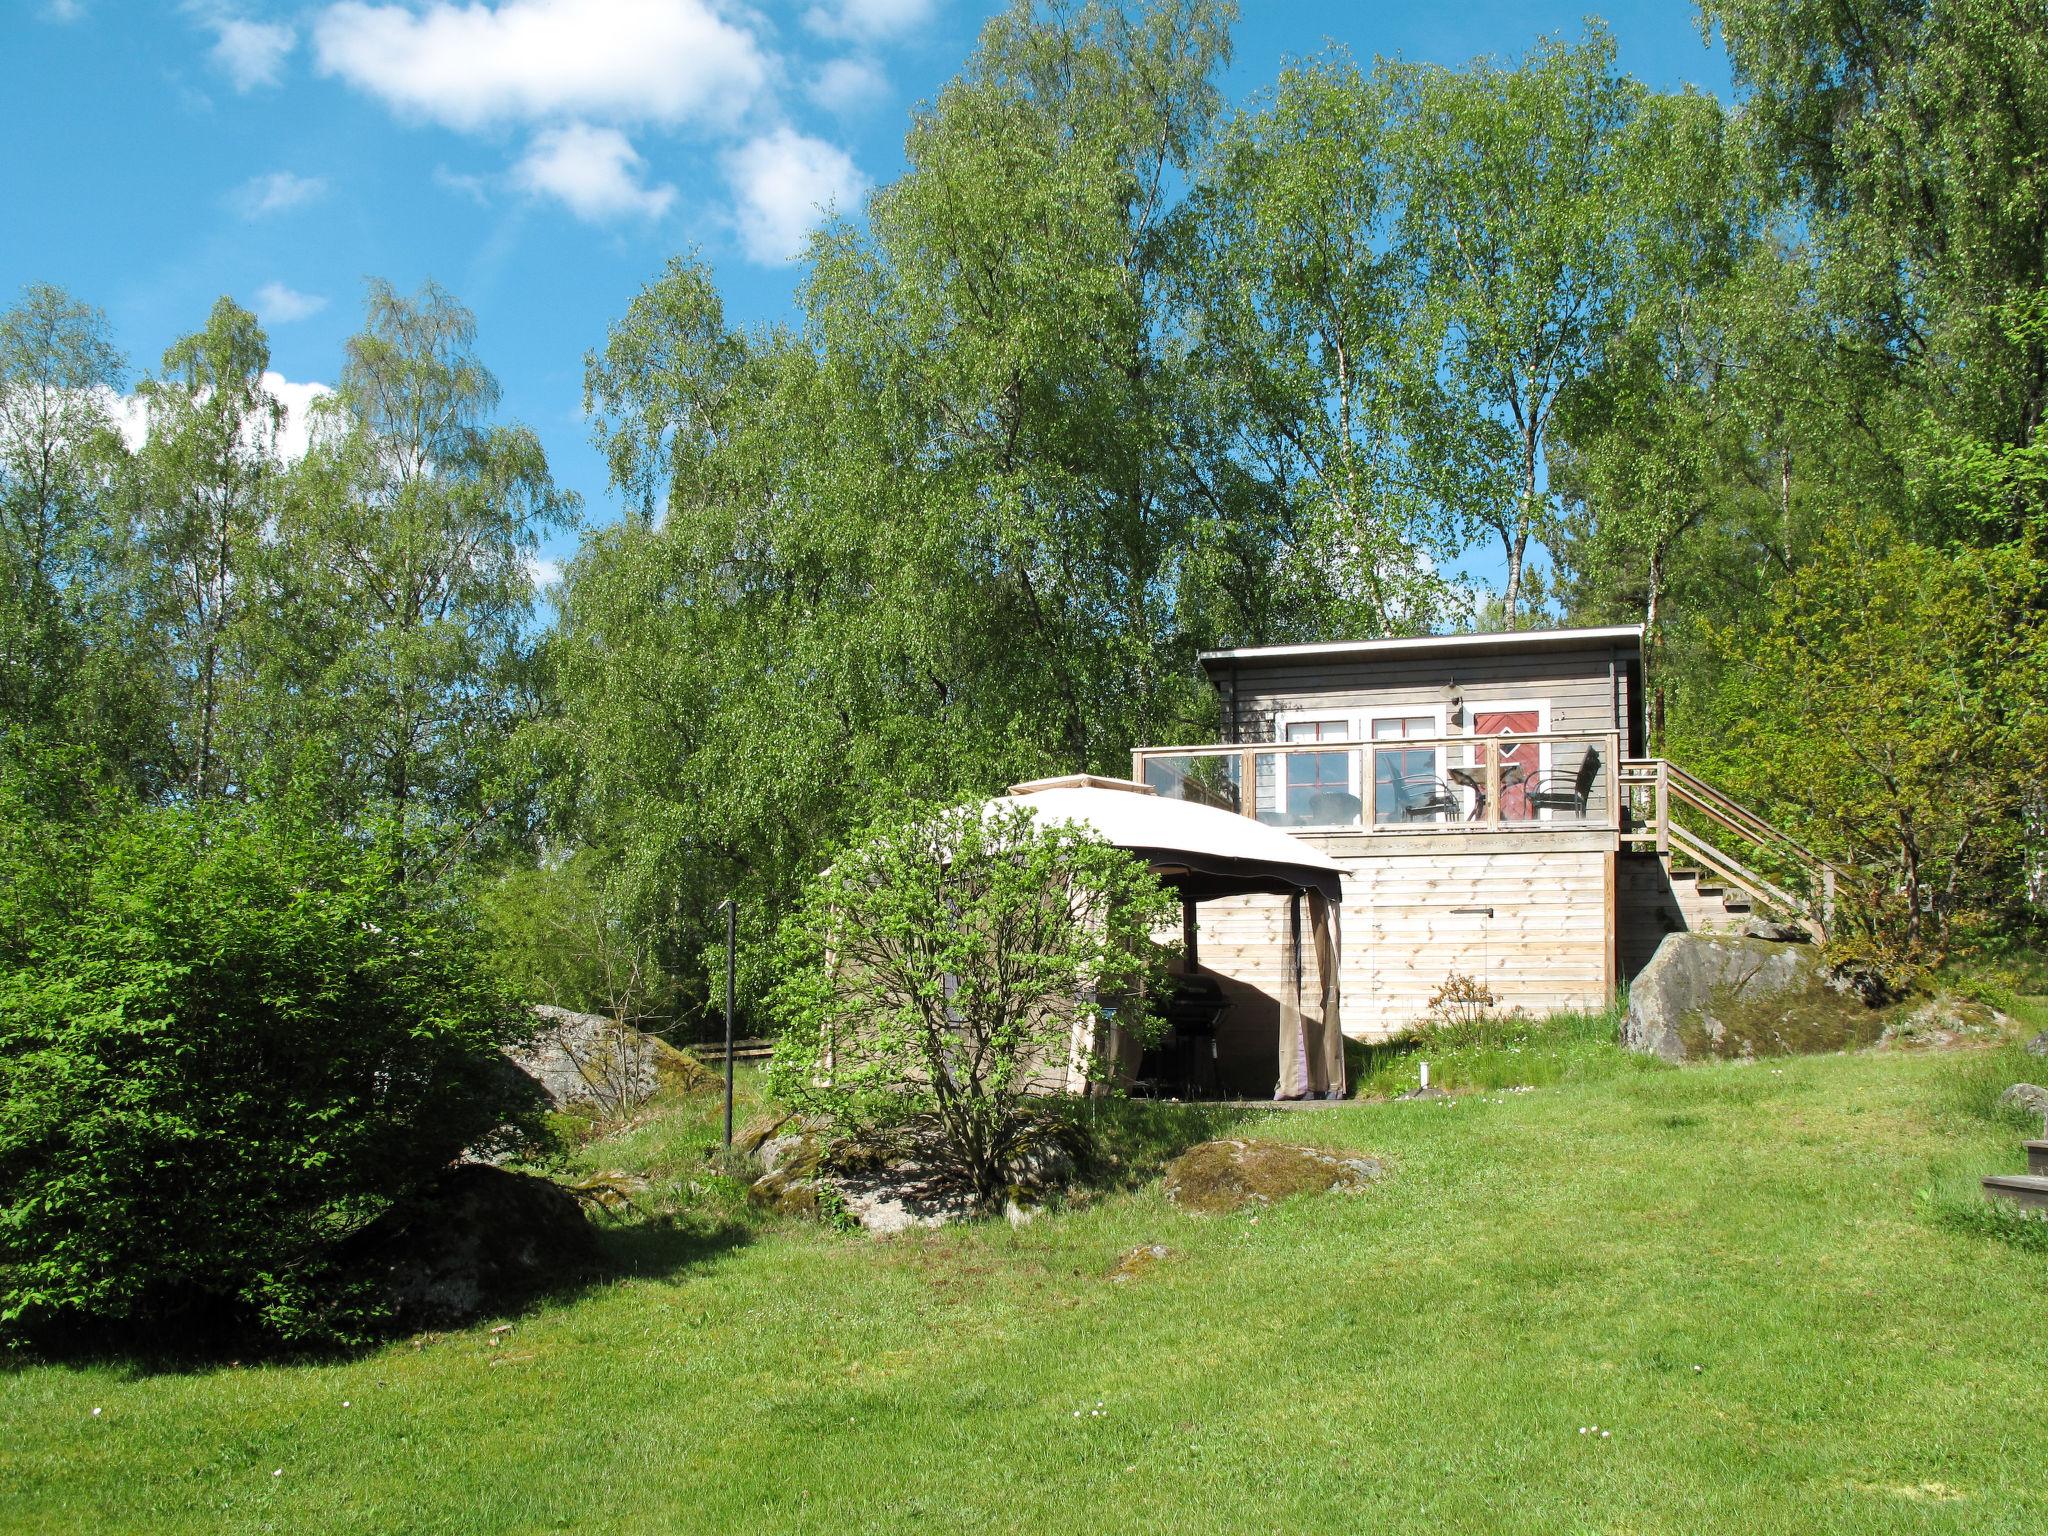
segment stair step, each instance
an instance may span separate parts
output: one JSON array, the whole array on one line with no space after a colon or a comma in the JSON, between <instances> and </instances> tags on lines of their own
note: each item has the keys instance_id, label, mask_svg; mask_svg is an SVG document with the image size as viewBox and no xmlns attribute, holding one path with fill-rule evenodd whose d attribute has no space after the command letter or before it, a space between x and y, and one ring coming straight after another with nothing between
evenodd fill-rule
<instances>
[{"instance_id":1,"label":"stair step","mask_svg":"<svg viewBox=\"0 0 2048 1536\"><path fill-rule=\"evenodd\" d=\"M2032 1140L2024 1143L2028 1160L2028 1173L2034 1175L2048 1175L2048 1140Z\"/></svg>"},{"instance_id":2,"label":"stair step","mask_svg":"<svg viewBox=\"0 0 2048 1536\"><path fill-rule=\"evenodd\" d=\"M1746 898L1734 894L1724 898L1723 906L1731 914L1737 913L1746 914L1753 910L1752 903Z\"/></svg>"},{"instance_id":3,"label":"stair step","mask_svg":"<svg viewBox=\"0 0 2048 1536\"><path fill-rule=\"evenodd\" d=\"M2030 1175L1997 1175L1983 1178L1981 1182L1987 1198L2004 1200L2014 1204L2023 1210L2037 1210L2048 1212L2048 1176Z\"/></svg>"}]
</instances>

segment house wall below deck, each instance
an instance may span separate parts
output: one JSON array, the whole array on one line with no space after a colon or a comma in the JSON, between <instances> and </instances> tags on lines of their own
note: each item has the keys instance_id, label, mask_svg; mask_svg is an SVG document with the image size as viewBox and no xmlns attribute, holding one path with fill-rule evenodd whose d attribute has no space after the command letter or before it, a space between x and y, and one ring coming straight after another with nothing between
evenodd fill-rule
<instances>
[{"instance_id":1,"label":"house wall below deck","mask_svg":"<svg viewBox=\"0 0 2048 1536\"><path fill-rule=\"evenodd\" d=\"M1369 1042L1394 1036L1422 1018L1434 993L1455 973L1487 983L1503 1011L1519 1008L1533 1014L1604 1006L1618 975L1617 853L1612 832L1512 834L1314 837L1344 867L1341 1028L1346 1035ZM1270 1081L1288 922L1287 898L1258 895L1203 903L1199 910L1199 964L1221 980L1234 1005L1217 1041L1221 1076L1253 1092L1250 1079L1262 1071ZM1311 959L1305 993L1315 994Z\"/></svg>"}]
</instances>

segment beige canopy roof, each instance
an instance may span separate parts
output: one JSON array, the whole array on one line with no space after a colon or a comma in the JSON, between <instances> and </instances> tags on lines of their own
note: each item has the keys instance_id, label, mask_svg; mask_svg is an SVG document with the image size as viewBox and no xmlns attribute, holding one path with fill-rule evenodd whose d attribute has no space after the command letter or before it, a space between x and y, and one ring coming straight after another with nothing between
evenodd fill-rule
<instances>
[{"instance_id":1,"label":"beige canopy roof","mask_svg":"<svg viewBox=\"0 0 2048 1536\"><path fill-rule=\"evenodd\" d=\"M1341 867L1324 852L1281 830L1223 809L1158 796L1150 785L1086 774L1014 784L1006 797L986 803L990 810L1010 799L1025 799L1045 821L1087 827L1107 842L1138 854L1188 902L1251 894L1279 894L1291 897L1282 943L1277 1099L1344 1095L1345 1073L1339 1018ZM1312 955L1318 983L1304 1001L1305 971ZM1310 941L1304 944L1302 911L1305 897Z\"/></svg>"}]
</instances>

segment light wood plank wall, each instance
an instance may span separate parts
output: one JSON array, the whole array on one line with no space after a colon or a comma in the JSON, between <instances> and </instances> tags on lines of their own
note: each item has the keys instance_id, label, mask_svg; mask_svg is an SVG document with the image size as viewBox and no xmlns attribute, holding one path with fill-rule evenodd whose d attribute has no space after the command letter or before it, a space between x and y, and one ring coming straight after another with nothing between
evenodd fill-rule
<instances>
[{"instance_id":1,"label":"light wood plank wall","mask_svg":"<svg viewBox=\"0 0 2048 1536\"><path fill-rule=\"evenodd\" d=\"M1436 989L1454 972L1487 982L1505 1009L1521 1008L1533 1013L1602 1006L1607 996L1611 965L1609 913L1612 854L1595 851L1489 853L1475 849L1469 852L1339 858L1345 869L1341 966L1343 1032L1355 1038L1374 1041L1396 1034L1419 1019ZM1205 902L1199 909L1199 958L1203 968L1261 995L1277 1009L1288 906L1284 897L1254 896ZM1270 1049L1271 1010L1239 1006L1242 1027L1229 1029L1218 1047L1223 1059L1256 1054L1261 1031ZM1491 907L1491 918L1458 908Z\"/></svg>"},{"instance_id":2,"label":"light wood plank wall","mask_svg":"<svg viewBox=\"0 0 2048 1536\"><path fill-rule=\"evenodd\" d=\"M1426 658L1395 657L1368 661L1317 660L1218 666L1213 675L1221 707L1221 740L1254 743L1274 741L1277 716L1318 711L1397 714L1413 706L1417 713L1444 705L1448 686L1455 684L1469 712L1498 703L1543 699L1550 701L1551 731L1621 731L1626 749L1632 703L1626 653L1613 652L1614 676L1610 687L1608 647L1587 650Z\"/></svg>"}]
</instances>

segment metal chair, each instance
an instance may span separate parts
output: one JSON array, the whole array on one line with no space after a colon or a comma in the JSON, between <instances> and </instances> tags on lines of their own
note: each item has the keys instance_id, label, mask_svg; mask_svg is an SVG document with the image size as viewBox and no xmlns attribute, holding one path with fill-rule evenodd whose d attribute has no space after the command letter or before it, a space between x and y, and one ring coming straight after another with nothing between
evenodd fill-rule
<instances>
[{"instance_id":1,"label":"metal chair","mask_svg":"<svg viewBox=\"0 0 2048 1536\"><path fill-rule=\"evenodd\" d=\"M1600 768L1600 757L1597 750L1589 747L1584 753L1576 770L1569 774L1559 771L1544 775L1527 788L1527 803L1532 813L1545 809L1570 811L1583 818Z\"/></svg>"},{"instance_id":2,"label":"metal chair","mask_svg":"<svg viewBox=\"0 0 2048 1536\"><path fill-rule=\"evenodd\" d=\"M1441 778L1416 779L1397 778L1392 781L1396 805L1402 820L1409 821L1448 815L1455 819L1462 811L1463 805L1455 791Z\"/></svg>"}]
</instances>

